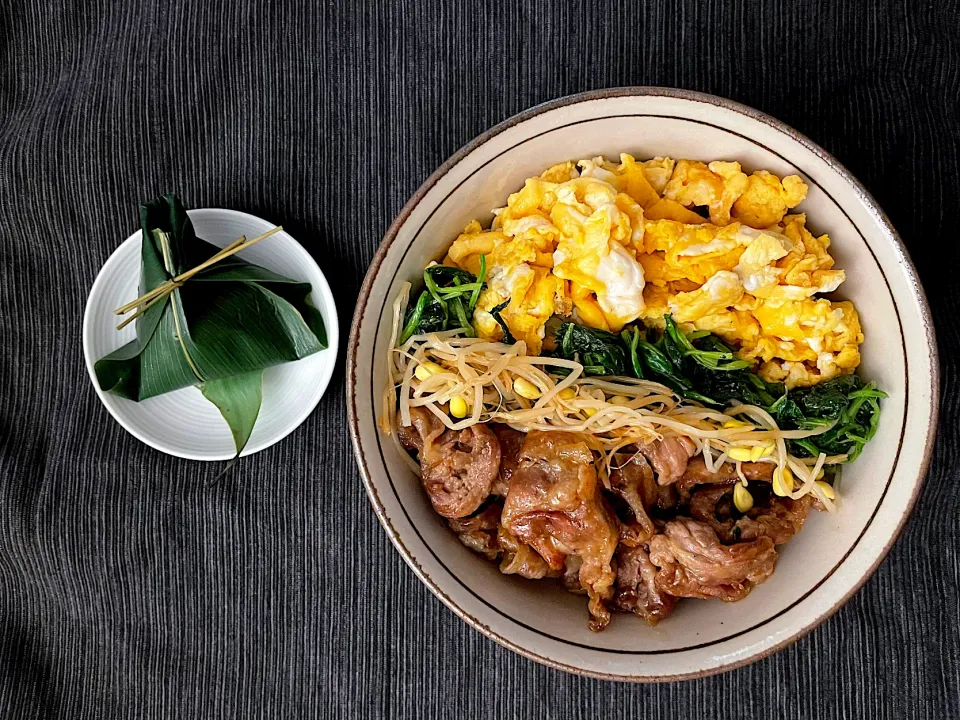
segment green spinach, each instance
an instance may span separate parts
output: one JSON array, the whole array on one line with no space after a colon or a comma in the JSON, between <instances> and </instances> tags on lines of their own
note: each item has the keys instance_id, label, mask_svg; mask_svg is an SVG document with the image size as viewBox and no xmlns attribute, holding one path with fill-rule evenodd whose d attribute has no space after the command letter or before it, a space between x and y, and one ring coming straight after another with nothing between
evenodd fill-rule
<instances>
[{"instance_id":1,"label":"green spinach","mask_svg":"<svg viewBox=\"0 0 960 720\"><path fill-rule=\"evenodd\" d=\"M509 306L511 300L509 297L505 300L490 310L491 314L501 328L503 335L502 343L507 344L514 344L516 341L511 332L505 320L503 319L501 314L504 309Z\"/></svg>"},{"instance_id":2,"label":"green spinach","mask_svg":"<svg viewBox=\"0 0 960 720\"><path fill-rule=\"evenodd\" d=\"M560 325L554 334L557 345L554 356L581 361L586 375L617 375L651 379L661 383L683 397L717 409L735 403L754 405L768 410L783 430L810 429L831 425L826 432L809 438L788 441L791 451L800 457L815 456L822 452L831 455L848 455L847 462L854 460L876 432L880 410L879 401L887 395L854 375L841 376L809 388L798 388L788 391L783 384L767 382L753 371L749 362L737 358L733 349L714 334L700 331L685 336L670 315L665 315L665 330L653 339L640 326L628 326L618 335L567 322Z\"/></svg>"},{"instance_id":3,"label":"green spinach","mask_svg":"<svg viewBox=\"0 0 960 720\"><path fill-rule=\"evenodd\" d=\"M782 429L810 429L829 424L830 428L825 432L809 438L789 442L792 449L798 456L816 456L821 452L831 455L846 454L849 463L858 457L866 443L874 437L879 421L880 409L879 400L887 397L886 393L876 388L873 383L866 384L857 375L844 375L808 388L798 388L786 393L767 409Z\"/></svg>"},{"instance_id":4,"label":"green spinach","mask_svg":"<svg viewBox=\"0 0 960 720\"><path fill-rule=\"evenodd\" d=\"M426 268L423 275L424 287L414 304L408 308L404 321L404 326L398 342L402 344L414 335L453 329L460 329L466 337L475 335L471 319L481 292L485 289L486 263L485 256L481 256L479 278L462 269L441 265L434 265Z\"/></svg>"},{"instance_id":5,"label":"green spinach","mask_svg":"<svg viewBox=\"0 0 960 720\"><path fill-rule=\"evenodd\" d=\"M559 326L554 337L558 346L555 354L559 357L578 360L584 367L584 373L588 375L617 375L622 376L626 374L626 354L617 335L601 330L591 329L581 325L567 322Z\"/></svg>"}]
</instances>

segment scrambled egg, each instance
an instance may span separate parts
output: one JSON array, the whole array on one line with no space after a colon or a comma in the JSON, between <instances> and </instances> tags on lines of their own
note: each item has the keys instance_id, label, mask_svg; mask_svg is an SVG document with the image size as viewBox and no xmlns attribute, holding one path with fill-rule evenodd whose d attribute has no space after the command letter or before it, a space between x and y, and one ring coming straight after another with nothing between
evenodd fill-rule
<instances>
[{"instance_id":1,"label":"scrambled egg","mask_svg":"<svg viewBox=\"0 0 960 720\"><path fill-rule=\"evenodd\" d=\"M804 214L787 214L806 197L807 186L797 175L779 178L764 170L747 175L738 162L716 161L708 163L659 157L643 162L623 153L618 164L600 157L558 164L531 179L498 210L489 231L473 221L450 247L445 262L478 274L481 254L486 256L488 287L481 295L473 320L481 338L502 339L502 332L493 314L497 307L513 335L535 353L541 351L547 320L554 315L573 317L586 325L615 332L638 319L648 326L663 327L663 314L671 313L684 330L710 330L736 347L741 357L757 361L761 376L793 386L811 385L857 368L863 336L856 310L850 302L832 302L817 295L834 291L846 278L828 253L830 238L809 233Z\"/></svg>"}]
</instances>

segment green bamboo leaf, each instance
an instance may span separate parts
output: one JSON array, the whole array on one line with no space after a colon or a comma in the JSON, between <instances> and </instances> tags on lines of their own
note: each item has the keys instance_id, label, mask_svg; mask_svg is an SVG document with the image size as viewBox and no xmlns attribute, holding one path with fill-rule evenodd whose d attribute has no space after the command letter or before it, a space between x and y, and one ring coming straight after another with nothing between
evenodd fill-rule
<instances>
[{"instance_id":1,"label":"green bamboo leaf","mask_svg":"<svg viewBox=\"0 0 960 720\"><path fill-rule=\"evenodd\" d=\"M260 286L287 302L300 316L310 330L316 337L319 344L319 349L326 349L328 345L326 330L322 315L312 303L310 297L312 289L310 283L295 283L289 281L276 283L258 282Z\"/></svg>"},{"instance_id":2,"label":"green bamboo leaf","mask_svg":"<svg viewBox=\"0 0 960 720\"><path fill-rule=\"evenodd\" d=\"M268 288L255 283L210 283L193 285L186 283L177 293L182 300L186 319L189 326L189 351L201 374L207 381L253 371L302 358L322 349L321 343L300 313L288 302Z\"/></svg>"},{"instance_id":3,"label":"green bamboo leaf","mask_svg":"<svg viewBox=\"0 0 960 720\"><path fill-rule=\"evenodd\" d=\"M292 280L267 269L247 262L236 256L232 256L206 269L194 277L190 282L255 282L269 289L287 301L300 313L307 325L319 340L321 350L327 348L327 338L325 325L321 314L312 304L309 299L311 288L310 284ZM197 240L193 247L206 247L199 255L188 254L187 263L191 268L216 253L220 249L201 240Z\"/></svg>"},{"instance_id":4,"label":"green bamboo leaf","mask_svg":"<svg viewBox=\"0 0 960 720\"><path fill-rule=\"evenodd\" d=\"M234 256L211 266L147 310L137 321L137 339L98 361L95 368L100 388L137 401L203 382L255 371L301 358L327 347L327 335L321 314L309 301L311 286L288 278ZM142 234L140 294L145 293L214 255L220 249L197 238L185 209L173 195L142 204L140 214Z\"/></svg>"},{"instance_id":5,"label":"green bamboo leaf","mask_svg":"<svg viewBox=\"0 0 960 720\"><path fill-rule=\"evenodd\" d=\"M142 261L146 260L148 252L153 261L142 268L141 280L146 281L147 287L141 287L141 292L146 292L168 279L168 274L177 275L186 270L184 257L185 249L195 246L197 240L194 229L185 208L174 195L170 194L140 205L140 222L146 253L142 248ZM166 253L161 245L160 234L166 236Z\"/></svg>"},{"instance_id":6,"label":"green bamboo leaf","mask_svg":"<svg viewBox=\"0 0 960 720\"><path fill-rule=\"evenodd\" d=\"M179 323L172 296L164 303L165 311L156 332L139 357L139 396L135 399L142 400L196 384L202 380L183 349L184 343L188 349L194 347L189 337L189 330L184 328L182 316ZM181 334L185 333L186 337L181 344Z\"/></svg>"},{"instance_id":7,"label":"green bamboo leaf","mask_svg":"<svg viewBox=\"0 0 960 720\"><path fill-rule=\"evenodd\" d=\"M297 282L267 269L247 262L235 255L223 260L205 269L192 278L190 282L243 281L264 282L293 284ZM221 249L199 239L194 245L204 247L203 252L190 259L191 267L199 264Z\"/></svg>"},{"instance_id":8,"label":"green bamboo leaf","mask_svg":"<svg viewBox=\"0 0 960 720\"><path fill-rule=\"evenodd\" d=\"M197 383L197 376L183 357L177 357L176 327L169 299L155 304L135 321L138 338L94 363L100 389L134 400L140 400ZM184 241L198 243L188 215L180 202L172 194L140 206L141 240L141 274L138 294L142 295L157 287L182 270L182 249ZM149 346L156 335L156 344Z\"/></svg>"},{"instance_id":9,"label":"green bamboo leaf","mask_svg":"<svg viewBox=\"0 0 960 720\"><path fill-rule=\"evenodd\" d=\"M217 407L229 426L238 456L248 442L257 419L262 401L262 370L240 375L234 375L229 377L203 383L200 388L204 396Z\"/></svg>"},{"instance_id":10,"label":"green bamboo leaf","mask_svg":"<svg viewBox=\"0 0 960 720\"><path fill-rule=\"evenodd\" d=\"M251 434L260 410L262 371L267 367L302 358L327 347L327 337L322 315L309 301L312 287L232 256L198 273L145 311L137 320L137 339L96 362L95 370L101 388L136 401L197 384L205 397L215 405L228 424L239 456ZM215 255L220 249L197 238L184 208L172 194L142 205L140 214L142 234L140 295L146 293Z\"/></svg>"},{"instance_id":11,"label":"green bamboo leaf","mask_svg":"<svg viewBox=\"0 0 960 720\"><path fill-rule=\"evenodd\" d=\"M95 371L100 388L104 391L113 393L132 400L139 400L140 386L140 366L139 357L145 347L139 340L135 340L95 362Z\"/></svg>"}]
</instances>

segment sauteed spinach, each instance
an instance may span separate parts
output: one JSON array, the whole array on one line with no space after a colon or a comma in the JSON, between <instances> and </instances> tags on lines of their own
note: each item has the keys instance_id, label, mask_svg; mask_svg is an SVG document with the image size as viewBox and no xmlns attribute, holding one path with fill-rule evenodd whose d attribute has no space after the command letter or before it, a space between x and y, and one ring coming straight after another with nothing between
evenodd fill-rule
<instances>
[{"instance_id":1,"label":"sauteed spinach","mask_svg":"<svg viewBox=\"0 0 960 720\"><path fill-rule=\"evenodd\" d=\"M551 355L581 362L587 375L616 375L650 379L665 385L685 398L717 408L739 403L760 406L772 415L782 430L809 429L832 425L825 433L805 439L789 441L793 454L813 457L821 452L831 455L848 455L847 462L853 461L876 432L880 412L879 401L887 395L854 375L841 376L812 387L787 390L783 384L768 382L752 371L750 362L737 358L732 348L715 335L706 332L682 333L670 315L665 315L665 331L656 336L639 326L628 326L618 335L567 322L559 325L554 334L556 348Z\"/></svg>"}]
</instances>

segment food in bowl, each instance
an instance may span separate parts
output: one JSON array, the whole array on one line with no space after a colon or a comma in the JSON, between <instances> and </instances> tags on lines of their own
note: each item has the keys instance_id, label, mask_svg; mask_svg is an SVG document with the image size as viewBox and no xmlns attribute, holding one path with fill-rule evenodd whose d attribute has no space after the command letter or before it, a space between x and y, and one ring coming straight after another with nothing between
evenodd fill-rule
<instances>
[{"instance_id":1,"label":"food in bowl","mask_svg":"<svg viewBox=\"0 0 960 720\"><path fill-rule=\"evenodd\" d=\"M855 305L824 298L846 279L829 253L830 238L811 234L796 207L808 192L801 178L758 171L748 176L734 160L705 163L659 157L643 162L623 153L618 164L601 157L551 166L510 196L488 230L474 221L423 274L424 289L412 300L408 283L395 302L381 427L407 450L433 508L467 547L500 564L501 572L533 579L558 578L569 591L587 595L591 630L606 628L612 612L632 612L653 625L669 615L680 598L740 600L773 573L779 547L798 533L811 509L837 511L839 467L854 460L876 431L883 392L856 376L863 338Z\"/></svg>"}]
</instances>

